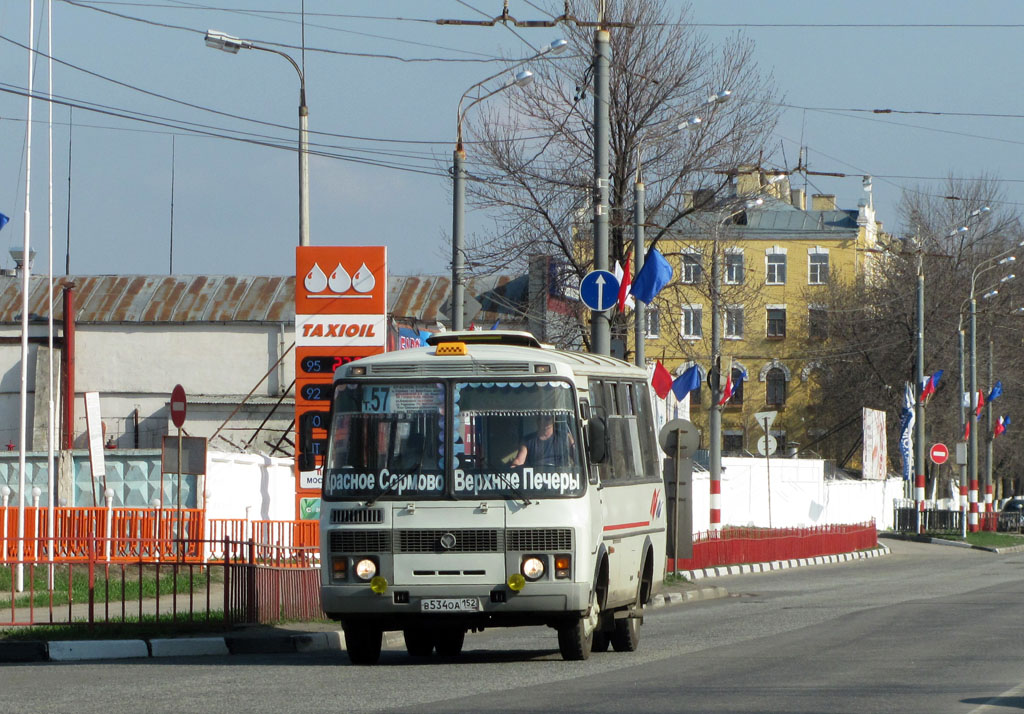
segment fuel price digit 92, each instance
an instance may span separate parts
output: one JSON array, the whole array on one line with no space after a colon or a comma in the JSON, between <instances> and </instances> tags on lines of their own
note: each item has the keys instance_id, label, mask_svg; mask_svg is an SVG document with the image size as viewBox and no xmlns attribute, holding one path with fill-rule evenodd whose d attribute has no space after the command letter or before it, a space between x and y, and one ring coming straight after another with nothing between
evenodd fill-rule
<instances>
[{"instance_id":1,"label":"fuel price digit 92","mask_svg":"<svg viewBox=\"0 0 1024 714\"><path fill-rule=\"evenodd\" d=\"M327 383L304 384L301 389L301 398L307 401L329 401L331 396L331 385Z\"/></svg>"}]
</instances>

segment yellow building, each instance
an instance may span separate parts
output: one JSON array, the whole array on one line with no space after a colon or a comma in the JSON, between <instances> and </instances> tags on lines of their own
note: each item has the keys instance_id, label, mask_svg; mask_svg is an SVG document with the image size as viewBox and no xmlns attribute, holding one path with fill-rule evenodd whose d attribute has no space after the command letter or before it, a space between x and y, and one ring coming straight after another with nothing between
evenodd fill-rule
<instances>
[{"instance_id":1,"label":"yellow building","mask_svg":"<svg viewBox=\"0 0 1024 714\"><path fill-rule=\"evenodd\" d=\"M815 375L829 366L826 351L828 314L825 308L830 282L851 280L866 268L882 234L876 221L869 190L857 209L837 209L835 195L813 195L808 209L804 192L790 187L787 177L748 173L737 178L733 199L715 200L716 210L694 212L682 227L660 239L657 247L673 266L673 280L648 307L646 356L649 363L659 359L675 376L696 363L702 375L702 387L691 394L690 418L702 430L702 448L708 448L708 410L711 393L705 378L712 359L712 304L718 303L723 378L731 364L735 391L722 413L723 455L756 454L763 431L753 418L757 412L778 411L771 429L780 453L804 450L828 455L828 430L814 418L820 398ZM715 292L712 267L716 260L720 268L719 289Z\"/></svg>"}]
</instances>

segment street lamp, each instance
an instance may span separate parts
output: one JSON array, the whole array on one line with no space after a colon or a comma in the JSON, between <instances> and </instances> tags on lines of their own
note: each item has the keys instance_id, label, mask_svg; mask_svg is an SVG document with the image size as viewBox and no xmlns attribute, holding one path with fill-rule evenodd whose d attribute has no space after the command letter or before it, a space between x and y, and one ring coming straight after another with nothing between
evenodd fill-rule
<instances>
[{"instance_id":1,"label":"street lamp","mask_svg":"<svg viewBox=\"0 0 1024 714\"><path fill-rule=\"evenodd\" d=\"M977 278L984 273L997 267L1015 262L1016 257L1008 254L1024 246L1024 241L1020 241L1017 245L978 264L972 271L969 296L970 306L970 350L969 363L971 406L976 403L978 391L977 379L976 326L976 301L975 294ZM970 490L978 492L978 476L977 429L971 429L968 439L968 459L970 467ZM971 523L971 530L976 531L979 527L976 521ZM991 291L987 291L983 297L996 294ZM986 483L986 495L991 484ZM972 519L976 519L972 510Z\"/></svg>"},{"instance_id":2,"label":"street lamp","mask_svg":"<svg viewBox=\"0 0 1024 714\"><path fill-rule=\"evenodd\" d=\"M463 275L465 267L464 241L465 191L465 153L462 136L462 126L466 113L475 105L490 97L514 86L524 86L532 82L534 74L528 70L523 70L516 73L513 78L498 88L476 97L463 109L463 103L471 91L502 75L507 71L548 54L561 54L568 46L568 41L560 38L553 41L538 53L476 83L469 87L460 99L457 111L457 134L456 145L453 155L453 215L451 293L452 303L451 318L452 330L464 330L464 292Z\"/></svg>"},{"instance_id":3,"label":"street lamp","mask_svg":"<svg viewBox=\"0 0 1024 714\"><path fill-rule=\"evenodd\" d=\"M643 266L645 257L645 188L641 175L639 152L634 192L634 234L633 275L637 275ZM634 347L635 365L646 368L645 346L644 341L646 337L646 303L636 298L634 308ZM677 124L676 131L696 130L704 121L699 115L693 115ZM732 90L724 89L709 96L704 105L705 107L727 101L732 94Z\"/></svg>"},{"instance_id":4,"label":"street lamp","mask_svg":"<svg viewBox=\"0 0 1024 714\"><path fill-rule=\"evenodd\" d=\"M308 108L306 104L305 82L302 69L289 54L278 50L258 45L248 40L241 39L216 30L208 30L204 38L205 42L208 47L237 55L240 49L258 50L275 54L285 58L293 67L298 74L300 86L298 116L299 114L298 161L299 182L298 186L299 208L299 246L310 246L309 231L309 197L308 148Z\"/></svg>"},{"instance_id":5,"label":"street lamp","mask_svg":"<svg viewBox=\"0 0 1024 714\"><path fill-rule=\"evenodd\" d=\"M722 429L721 418L723 405L718 404L721 399L721 317L720 313L721 269L719 257L719 230L731 218L746 210L764 204L763 198L745 200L744 207L734 211L718 221L713 237L711 271L711 321L712 337L711 372L714 376L709 382L711 393L709 408L709 459L710 497L710 526L712 530L721 530L721 433Z\"/></svg>"}]
</instances>

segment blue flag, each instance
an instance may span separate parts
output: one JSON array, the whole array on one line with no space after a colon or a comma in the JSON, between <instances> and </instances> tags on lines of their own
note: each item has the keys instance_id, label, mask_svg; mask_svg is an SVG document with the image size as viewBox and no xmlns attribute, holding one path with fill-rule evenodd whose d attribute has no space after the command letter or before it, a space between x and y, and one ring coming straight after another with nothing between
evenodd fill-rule
<instances>
[{"instance_id":1,"label":"blue flag","mask_svg":"<svg viewBox=\"0 0 1024 714\"><path fill-rule=\"evenodd\" d=\"M699 370L697 365L692 365L673 381L672 386L672 391L678 400L682 400L692 391L698 388L701 382Z\"/></svg>"},{"instance_id":2,"label":"blue flag","mask_svg":"<svg viewBox=\"0 0 1024 714\"><path fill-rule=\"evenodd\" d=\"M2 229L9 221L9 217L1 213L0 214L0 229Z\"/></svg>"},{"instance_id":3,"label":"blue flag","mask_svg":"<svg viewBox=\"0 0 1024 714\"><path fill-rule=\"evenodd\" d=\"M652 248L647 254L642 268L633 279L630 294L645 303L650 303L662 288L671 280L673 272L671 265L656 248Z\"/></svg>"},{"instance_id":4,"label":"blue flag","mask_svg":"<svg viewBox=\"0 0 1024 714\"><path fill-rule=\"evenodd\" d=\"M1002 395L1003 391L1001 381L997 380L991 390L988 396L987 400L991 402L997 398Z\"/></svg>"},{"instance_id":5,"label":"blue flag","mask_svg":"<svg viewBox=\"0 0 1024 714\"><path fill-rule=\"evenodd\" d=\"M499 326L500 321L500 317L499 319L496 319L490 329L493 330L497 330Z\"/></svg>"}]
</instances>

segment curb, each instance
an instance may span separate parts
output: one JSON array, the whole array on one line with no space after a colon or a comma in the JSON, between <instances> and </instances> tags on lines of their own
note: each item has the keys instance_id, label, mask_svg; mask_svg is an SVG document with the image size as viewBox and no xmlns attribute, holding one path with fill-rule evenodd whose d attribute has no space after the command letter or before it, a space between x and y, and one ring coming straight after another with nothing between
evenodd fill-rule
<instances>
[{"instance_id":1,"label":"curb","mask_svg":"<svg viewBox=\"0 0 1024 714\"><path fill-rule=\"evenodd\" d=\"M170 657L289 653L345 650L345 640L343 630L262 637L238 636L179 638L157 638L150 640L96 640L0 642L0 663ZM888 546L882 545L872 550L802 559L753 564L725 566L700 570L681 571L677 574L692 582L713 577L763 572L815 565L845 562L890 554ZM657 608L730 596L727 589L720 586L706 586L691 590L653 594L648 607ZM404 647L403 635L399 632L386 632L383 647ZM1008 548L996 552L1009 552ZM1023 546L1012 550L1024 550Z\"/></svg>"},{"instance_id":2,"label":"curb","mask_svg":"<svg viewBox=\"0 0 1024 714\"><path fill-rule=\"evenodd\" d=\"M692 582L709 578L731 575L749 574L816 565L833 564L888 555L891 550L885 545L881 545L871 550L809 558L774 561L763 563L723 566L687 571L681 571L677 574Z\"/></svg>"}]
</instances>

